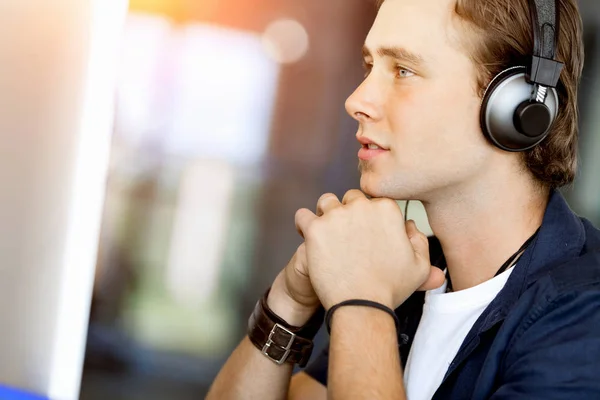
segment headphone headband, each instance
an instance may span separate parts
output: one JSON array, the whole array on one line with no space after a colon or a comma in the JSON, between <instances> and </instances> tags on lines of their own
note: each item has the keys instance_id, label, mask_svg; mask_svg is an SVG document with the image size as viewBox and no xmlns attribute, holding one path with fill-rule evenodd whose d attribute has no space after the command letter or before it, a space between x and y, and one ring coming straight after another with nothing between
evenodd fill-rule
<instances>
[{"instance_id":1,"label":"headphone headband","mask_svg":"<svg viewBox=\"0 0 600 400\"><path fill-rule=\"evenodd\" d=\"M503 71L492 80L484 94L480 115L482 131L494 146L507 151L526 151L536 146L544 140L550 132L559 110L559 97L556 89L564 64L556 60L559 34L559 0L529 0L529 4L533 35L533 49L529 64L520 68L513 67Z\"/></svg>"},{"instance_id":2,"label":"headphone headband","mask_svg":"<svg viewBox=\"0 0 600 400\"><path fill-rule=\"evenodd\" d=\"M534 48L530 66L528 67L527 75L530 83L553 88L557 86L564 64L555 59L557 47L557 38L559 34L559 25L560 19L557 10L557 4L558 0L530 0L530 6L533 30Z\"/></svg>"}]
</instances>

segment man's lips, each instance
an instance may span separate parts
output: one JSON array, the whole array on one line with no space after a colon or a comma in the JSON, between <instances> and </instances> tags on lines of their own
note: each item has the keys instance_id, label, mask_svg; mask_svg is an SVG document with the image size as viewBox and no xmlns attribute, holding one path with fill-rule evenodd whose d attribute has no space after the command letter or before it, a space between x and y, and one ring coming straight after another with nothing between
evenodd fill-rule
<instances>
[{"instance_id":1,"label":"man's lips","mask_svg":"<svg viewBox=\"0 0 600 400\"><path fill-rule=\"evenodd\" d=\"M362 135L357 137L357 139L362 146L358 153L358 158L362 160L370 160L385 153L390 150L381 145L372 139Z\"/></svg>"},{"instance_id":2,"label":"man's lips","mask_svg":"<svg viewBox=\"0 0 600 400\"><path fill-rule=\"evenodd\" d=\"M384 149L380 148L374 148L376 149L365 147L367 146L363 146L358 152L358 158L362 160L370 160L376 157L388 152L389 150Z\"/></svg>"},{"instance_id":3,"label":"man's lips","mask_svg":"<svg viewBox=\"0 0 600 400\"><path fill-rule=\"evenodd\" d=\"M384 150L390 150L369 137L364 136L360 135L362 136L357 136L358 141L364 148L376 146L377 147Z\"/></svg>"}]
</instances>

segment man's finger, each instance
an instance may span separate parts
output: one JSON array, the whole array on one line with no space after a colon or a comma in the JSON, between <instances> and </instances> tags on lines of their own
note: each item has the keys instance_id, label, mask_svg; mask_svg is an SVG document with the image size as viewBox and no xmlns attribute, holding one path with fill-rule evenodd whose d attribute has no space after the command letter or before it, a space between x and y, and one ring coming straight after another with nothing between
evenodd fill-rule
<instances>
[{"instance_id":1,"label":"man's finger","mask_svg":"<svg viewBox=\"0 0 600 400\"><path fill-rule=\"evenodd\" d=\"M320 217L325 213L329 211L342 205L336 195L331 193L327 193L322 195L319 199L317 203L316 211L316 215Z\"/></svg>"},{"instance_id":2,"label":"man's finger","mask_svg":"<svg viewBox=\"0 0 600 400\"><path fill-rule=\"evenodd\" d=\"M428 278L423 285L416 290L421 291L432 290L438 288L446 281L446 277L443 271L435 266L431 266L430 274Z\"/></svg>"},{"instance_id":3,"label":"man's finger","mask_svg":"<svg viewBox=\"0 0 600 400\"><path fill-rule=\"evenodd\" d=\"M429 243L425 234L419 231L413 219L406 222L406 229L407 235L412 245L414 250L418 255L420 257L429 262ZM420 286L418 290L422 291L435 289L441 286L444 282L446 278L442 270L434 266L431 266L429 275L426 281Z\"/></svg>"},{"instance_id":4,"label":"man's finger","mask_svg":"<svg viewBox=\"0 0 600 400\"><path fill-rule=\"evenodd\" d=\"M357 189L352 189L348 191L347 191L344 196L342 200L342 204L347 204L351 202L361 198L366 199L366 197L364 193Z\"/></svg>"},{"instance_id":5,"label":"man's finger","mask_svg":"<svg viewBox=\"0 0 600 400\"><path fill-rule=\"evenodd\" d=\"M419 231L414 220L408 220L405 225L406 233L413 246L414 250L420 255L424 257L429 258L429 243L426 235Z\"/></svg>"},{"instance_id":6,"label":"man's finger","mask_svg":"<svg viewBox=\"0 0 600 400\"><path fill-rule=\"evenodd\" d=\"M318 218L313 212L305 208L302 208L297 211L295 215L295 223L296 229L301 236L305 238L304 232L305 232L313 221Z\"/></svg>"}]
</instances>

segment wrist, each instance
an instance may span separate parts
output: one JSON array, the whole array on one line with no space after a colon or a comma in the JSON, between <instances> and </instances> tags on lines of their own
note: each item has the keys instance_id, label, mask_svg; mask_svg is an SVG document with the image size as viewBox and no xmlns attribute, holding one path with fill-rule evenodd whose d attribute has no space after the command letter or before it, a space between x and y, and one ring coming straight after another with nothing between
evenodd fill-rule
<instances>
[{"instance_id":1,"label":"wrist","mask_svg":"<svg viewBox=\"0 0 600 400\"><path fill-rule=\"evenodd\" d=\"M306 366L314 347L313 339L322 325L324 311L321 306L302 326L294 326L273 311L267 303L272 288L269 288L256 304L253 312L248 321L248 338L260 352L276 364L290 363L297 364L301 367ZM272 300L278 296L275 294L271 300L274 305L282 304ZM292 322L302 322L297 319Z\"/></svg>"},{"instance_id":2,"label":"wrist","mask_svg":"<svg viewBox=\"0 0 600 400\"><path fill-rule=\"evenodd\" d=\"M269 293L267 300L268 307L278 316L290 325L298 327L305 325L318 309L318 305L314 307L308 307L297 302L284 292L273 288Z\"/></svg>"},{"instance_id":3,"label":"wrist","mask_svg":"<svg viewBox=\"0 0 600 400\"><path fill-rule=\"evenodd\" d=\"M386 297L381 295L381 293L370 293L360 294L356 292L343 296L337 296L329 300L324 306L327 311L332 307L345 301L352 300L365 300L375 302L385 306L393 310L396 308L393 301L391 297Z\"/></svg>"},{"instance_id":4,"label":"wrist","mask_svg":"<svg viewBox=\"0 0 600 400\"><path fill-rule=\"evenodd\" d=\"M386 312L376 308L370 307L348 305L350 306L341 307L335 311L334 316L331 317L331 330L335 326L337 330L345 330L353 326L357 326L357 321L361 321L361 324L365 324L372 328L378 327L386 330L390 329L396 332L396 323L394 318Z\"/></svg>"}]
</instances>

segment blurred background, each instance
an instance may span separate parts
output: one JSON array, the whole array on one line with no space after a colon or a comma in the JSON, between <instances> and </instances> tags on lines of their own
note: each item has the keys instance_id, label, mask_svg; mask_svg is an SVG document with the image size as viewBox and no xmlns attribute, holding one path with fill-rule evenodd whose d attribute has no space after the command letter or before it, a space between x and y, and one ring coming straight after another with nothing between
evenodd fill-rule
<instances>
[{"instance_id":1,"label":"blurred background","mask_svg":"<svg viewBox=\"0 0 600 400\"><path fill-rule=\"evenodd\" d=\"M302 242L294 229L294 212L301 207L312 207L324 191L342 195L348 189L358 187L356 124L344 111L344 101L362 79L361 47L375 15L374 3L368 0L131 0L119 49L114 126L81 391L81 399L147 400L160 399L181 400L202 398L221 366L243 336L253 305ZM581 0L586 36L586 66L581 91L581 168L576 184L563 191L574 210L600 225L600 100L599 36L600 4L595 0ZM411 203L410 214L425 232L429 229L421 206ZM324 340L321 334L317 340L317 353Z\"/></svg>"},{"instance_id":2,"label":"blurred background","mask_svg":"<svg viewBox=\"0 0 600 400\"><path fill-rule=\"evenodd\" d=\"M360 49L376 12L370 0L295 1L291 0L221 0L185 1L131 0L120 50L115 121L81 395L81 399L201 399L224 361L244 335L247 321L256 301L302 242L294 227L294 212L302 206L314 207L317 198L327 190L342 194L358 184L356 126L345 113L343 102L363 76Z\"/></svg>"}]
</instances>

